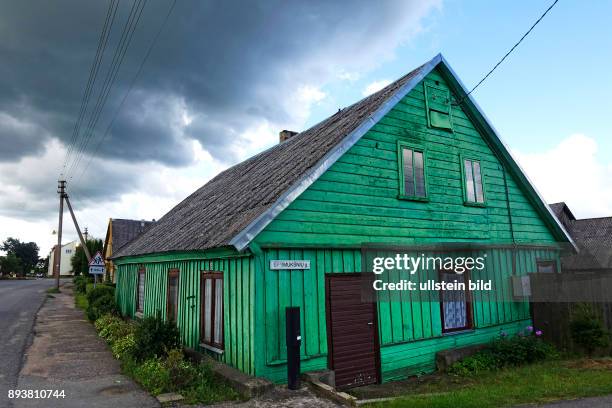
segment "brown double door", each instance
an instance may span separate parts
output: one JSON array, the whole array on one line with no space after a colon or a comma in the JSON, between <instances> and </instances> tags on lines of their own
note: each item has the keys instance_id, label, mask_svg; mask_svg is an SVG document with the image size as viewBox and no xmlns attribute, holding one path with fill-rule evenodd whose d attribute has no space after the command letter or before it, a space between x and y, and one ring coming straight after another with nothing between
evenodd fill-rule
<instances>
[{"instance_id":1,"label":"brown double door","mask_svg":"<svg viewBox=\"0 0 612 408\"><path fill-rule=\"evenodd\" d=\"M362 301L362 288L363 282L360 274L335 274L326 276L327 326L328 331L329 367L335 371L335 384L338 389L347 388L370 384L379 382L379 353L376 303Z\"/></svg>"}]
</instances>

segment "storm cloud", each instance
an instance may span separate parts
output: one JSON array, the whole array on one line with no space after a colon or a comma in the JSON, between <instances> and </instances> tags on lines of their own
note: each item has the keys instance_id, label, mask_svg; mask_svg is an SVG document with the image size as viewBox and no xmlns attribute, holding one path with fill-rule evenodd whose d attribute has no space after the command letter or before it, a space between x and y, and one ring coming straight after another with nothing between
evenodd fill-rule
<instances>
[{"instance_id":1,"label":"storm cloud","mask_svg":"<svg viewBox=\"0 0 612 408\"><path fill-rule=\"evenodd\" d=\"M179 0L134 87L106 136L105 132L172 2L151 0L147 3L109 98L74 173L88 180L89 186L79 186L79 194L89 202L115 199L125 192L144 187L153 169L187 167L193 164L197 153L193 142L198 142L212 160L227 165L237 161L260 133L250 131L267 124L277 129L302 122L311 102L299 96L300 89L319 89L347 72L366 72L392 56L394 49L420 30L420 20L438 6L438 1L266 1L260 2ZM54 196L56 178L73 135L73 130L109 3L60 0L51 2L24 1L3 3L0 10L0 181L9 186L0 197L0 215L15 217L42 217L55 211L55 204L43 204L44 197ZM132 3L127 1L120 3L83 127L84 131ZM37 164L46 166L45 171L31 173L23 168ZM82 131L76 145L86 138ZM6 191L20 191L17 196Z\"/></svg>"}]
</instances>

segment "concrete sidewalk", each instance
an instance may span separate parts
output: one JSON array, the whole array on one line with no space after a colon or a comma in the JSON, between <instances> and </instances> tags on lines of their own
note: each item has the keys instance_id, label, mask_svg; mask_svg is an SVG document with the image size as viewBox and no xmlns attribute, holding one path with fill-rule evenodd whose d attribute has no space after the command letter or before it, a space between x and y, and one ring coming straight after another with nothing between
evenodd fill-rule
<instances>
[{"instance_id":1,"label":"concrete sidewalk","mask_svg":"<svg viewBox=\"0 0 612 408\"><path fill-rule=\"evenodd\" d=\"M120 374L120 367L103 340L99 338L93 326L85 319L83 311L75 308L71 289L67 285L62 288L62 293L49 296L38 313L34 327L33 340L26 352L26 359L19 376L17 390L65 390L65 398L37 399L13 399L13 407L93 407L97 408L144 407L160 407L159 403L129 378Z\"/></svg>"}]
</instances>

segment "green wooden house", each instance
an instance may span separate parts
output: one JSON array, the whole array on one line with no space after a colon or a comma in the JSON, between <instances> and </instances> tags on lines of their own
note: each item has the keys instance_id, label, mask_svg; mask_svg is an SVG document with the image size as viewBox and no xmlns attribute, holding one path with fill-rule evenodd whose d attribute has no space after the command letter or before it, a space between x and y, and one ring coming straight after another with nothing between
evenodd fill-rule
<instances>
[{"instance_id":1,"label":"green wooden house","mask_svg":"<svg viewBox=\"0 0 612 408\"><path fill-rule=\"evenodd\" d=\"M226 170L181 202L146 232L113 255L117 271L117 300L123 312L130 316L161 315L177 323L185 346L207 353L244 372L278 382L286 382L285 306L301 307L301 371L333 369L339 386L384 382L434 370L436 351L488 342L503 331L512 335L530 323L529 303L485 294L462 306L468 318L451 330L441 300L421 302L417 296L400 297L400 302L382 298L370 305L360 303L357 294L347 301L346 294L355 288L361 272L363 244L402 245L461 243L502 244L489 254L485 274L505 291L510 291L510 277L537 271L539 263L559 263L559 245L573 243L510 154L496 132L443 57L439 55L383 89L346 108L300 134L285 133L283 142ZM436 276L434 271L420 271L421 277Z\"/></svg>"}]
</instances>

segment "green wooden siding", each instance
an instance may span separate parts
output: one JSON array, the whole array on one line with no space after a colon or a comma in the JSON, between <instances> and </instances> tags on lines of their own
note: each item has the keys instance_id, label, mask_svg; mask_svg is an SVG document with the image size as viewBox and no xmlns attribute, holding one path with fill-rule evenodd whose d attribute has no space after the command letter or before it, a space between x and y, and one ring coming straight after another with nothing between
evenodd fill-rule
<instances>
[{"instance_id":1,"label":"green wooden siding","mask_svg":"<svg viewBox=\"0 0 612 408\"><path fill-rule=\"evenodd\" d=\"M258 235L257 240L261 245L319 245L360 244L364 242L412 243L460 241L511 242L512 238L502 165L485 140L463 111L454 105L452 111L453 132L427 127L423 86L419 84L326 172ZM526 243L551 243L555 239L527 197L511 176L507 174L508 193L515 241ZM428 202L399 201L398 141L427 148L426 166ZM478 157L481 162L487 201L483 208L464 206L460 154L469 157ZM439 87L448 87L442 77L434 71L426 79L439 81Z\"/></svg>"},{"instance_id":2,"label":"green wooden siding","mask_svg":"<svg viewBox=\"0 0 612 408\"><path fill-rule=\"evenodd\" d=\"M498 336L502 330L510 334L530 323L529 306L527 302L508 301L511 297L512 258L516 257L516 275L522 275L536 271L536 259L558 259L557 251L549 249L499 249L487 251L486 264L483 273L471 275L472 279L492 280L497 290L492 294L475 292L473 302L474 330L463 334L443 334L438 293L429 298L422 292L384 292L378 302L379 340L381 347L381 367L384 381L418 373L422 371L432 371L435 365L435 352L458 345L468 345L486 342ZM265 308L265 321L260 321L261 333L265 333L265 357L256 373L279 383L286 379L285 318L285 306L298 306L301 310L301 320L302 346L301 350L302 372L327 368L327 339L325 289L325 274L362 272L362 255L360 249L270 249L264 250L265 259L263 263ZM310 270L270 270L270 259L309 260L312 264ZM403 275L396 271L391 276L394 282L401 278L423 281L429 278L438 280L436 270L422 271L411 277L407 274ZM417 342L424 348L414 355L402 354L405 365L401 366L382 356L406 353L399 350L412 350ZM392 253L378 252L376 256L388 256Z\"/></svg>"},{"instance_id":3,"label":"green wooden siding","mask_svg":"<svg viewBox=\"0 0 612 408\"><path fill-rule=\"evenodd\" d=\"M135 312L135 303L137 271L143 265L146 271L145 287L144 316L154 316L159 312L164 319L166 315L166 298L168 269L179 269L179 303L177 323L182 341L186 346L204 351L199 347L200 331L200 275L202 271L216 271L223 272L224 311L224 352L220 358L215 353L210 354L247 373L254 374L255 368L254 338L253 334L255 322L254 313L254 301L255 287L253 259L250 255L208 259L206 253L201 253L199 259L187 259L176 261L180 256L173 255L142 257L135 259L126 258L117 261L117 300L123 313L133 317Z\"/></svg>"}]
</instances>

